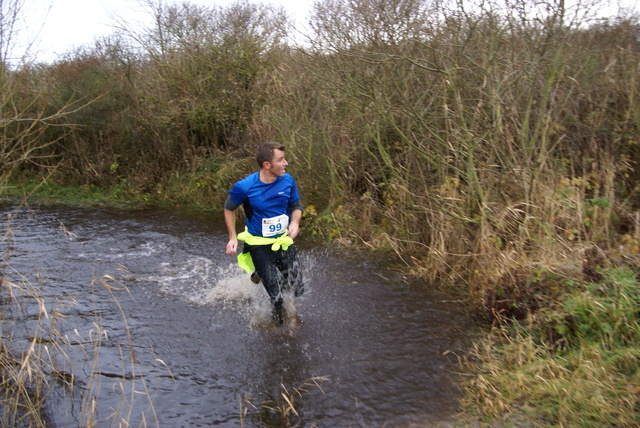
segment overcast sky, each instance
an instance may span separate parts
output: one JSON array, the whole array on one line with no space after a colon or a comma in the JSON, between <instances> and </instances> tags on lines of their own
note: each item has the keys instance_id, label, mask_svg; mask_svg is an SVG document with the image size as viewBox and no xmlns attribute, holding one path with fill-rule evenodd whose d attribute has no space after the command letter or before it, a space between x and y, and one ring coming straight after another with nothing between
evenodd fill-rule
<instances>
[{"instance_id":1,"label":"overcast sky","mask_svg":"<svg viewBox=\"0 0 640 428\"><path fill-rule=\"evenodd\" d=\"M125 18L127 22L133 23L148 20L151 15L141 4L140 0L25 0L24 14L28 24L28 28L20 39L36 41L31 53L37 54L38 60L49 62L78 45L91 44L96 37L113 33L113 17L117 16ZM314 0L262 0L266 3L284 6L293 17L304 23L311 10ZM236 0L189 0L197 4L226 6ZM620 1L627 7L632 7L637 10L638 0L612 0L613 5ZM612 13L616 11L616 7L612 5Z\"/></svg>"},{"instance_id":2,"label":"overcast sky","mask_svg":"<svg viewBox=\"0 0 640 428\"><path fill-rule=\"evenodd\" d=\"M20 37L30 42L35 41L32 51L39 60L49 62L68 51L75 46L92 43L97 37L114 33L114 17L122 17L129 23L148 22L151 16L145 1L133 0L25 0L25 7L23 11L27 24L27 28ZM305 20L310 10L314 0L269 0L261 2L284 6L293 18ZM227 6L237 0L190 0L192 4ZM166 3L174 3L170 0Z\"/></svg>"}]
</instances>

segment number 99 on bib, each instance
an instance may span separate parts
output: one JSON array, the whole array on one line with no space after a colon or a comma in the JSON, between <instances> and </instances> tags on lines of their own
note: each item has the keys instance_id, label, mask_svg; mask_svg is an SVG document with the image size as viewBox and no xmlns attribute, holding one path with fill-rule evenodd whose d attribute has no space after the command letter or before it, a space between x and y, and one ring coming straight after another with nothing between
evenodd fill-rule
<instances>
[{"instance_id":1,"label":"number 99 on bib","mask_svg":"<svg viewBox=\"0 0 640 428\"><path fill-rule=\"evenodd\" d=\"M289 220L289 216L285 214L279 216L270 218L266 218L262 220L262 237L269 237L281 234L285 232L288 226Z\"/></svg>"}]
</instances>

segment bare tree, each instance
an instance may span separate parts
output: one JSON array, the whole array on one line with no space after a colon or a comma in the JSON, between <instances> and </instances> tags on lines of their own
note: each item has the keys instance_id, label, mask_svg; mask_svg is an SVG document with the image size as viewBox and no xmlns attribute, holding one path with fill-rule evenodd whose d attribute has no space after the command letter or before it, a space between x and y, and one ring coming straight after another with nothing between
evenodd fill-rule
<instances>
[{"instance_id":1,"label":"bare tree","mask_svg":"<svg viewBox=\"0 0 640 428\"><path fill-rule=\"evenodd\" d=\"M69 99L53 112L46 101L53 85L51 78L40 72L40 67L30 64L27 60L31 44L22 47L17 41L26 11L26 0L0 0L0 194L5 190L7 181L13 172L24 165L30 163L40 164L43 158L50 156L44 150L65 135L74 126L68 120L69 116L95 101ZM53 127L59 127L64 132L57 132L55 137L50 137L46 131ZM19 49L23 49L22 54L18 53Z\"/></svg>"}]
</instances>

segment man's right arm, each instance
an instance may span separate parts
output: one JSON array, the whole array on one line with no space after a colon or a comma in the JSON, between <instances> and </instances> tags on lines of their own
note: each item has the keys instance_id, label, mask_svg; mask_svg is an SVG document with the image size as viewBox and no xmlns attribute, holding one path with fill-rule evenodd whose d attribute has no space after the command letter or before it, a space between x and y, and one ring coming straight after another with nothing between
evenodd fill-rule
<instances>
[{"instance_id":1,"label":"man's right arm","mask_svg":"<svg viewBox=\"0 0 640 428\"><path fill-rule=\"evenodd\" d=\"M224 212L224 216L225 222L228 232L229 239L226 248L226 254L233 255L237 254L238 240L237 241L236 224L235 209L237 208L231 199L230 196L225 203Z\"/></svg>"}]
</instances>

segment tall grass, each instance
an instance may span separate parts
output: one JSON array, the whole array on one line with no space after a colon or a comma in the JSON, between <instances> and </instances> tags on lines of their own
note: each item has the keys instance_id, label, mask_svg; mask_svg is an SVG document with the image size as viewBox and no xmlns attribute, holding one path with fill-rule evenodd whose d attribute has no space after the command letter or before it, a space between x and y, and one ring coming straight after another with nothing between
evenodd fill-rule
<instances>
[{"instance_id":1,"label":"tall grass","mask_svg":"<svg viewBox=\"0 0 640 428\"><path fill-rule=\"evenodd\" d=\"M378 6L386 12L378 16L363 2L328 2L318 5L312 49L305 55L293 56L272 89L277 95L265 113L280 139L291 143L296 173L318 212L312 225L330 237L338 237L394 254L428 282L466 287L475 305L484 305L500 288L517 289L543 269L579 278L584 250L594 243L607 248L632 225L637 206L637 168L631 158L638 155L635 140L638 119L636 74L638 46L634 21L617 21L582 28L579 11L565 10L561 4L547 4L548 8L531 11L525 1L508 10L481 9L473 15L462 10L435 10L446 17L427 26L420 20L423 3L398 1ZM410 17L400 25L391 19L400 9ZM354 24L367 22L367 29Z\"/></svg>"},{"instance_id":2,"label":"tall grass","mask_svg":"<svg viewBox=\"0 0 640 428\"><path fill-rule=\"evenodd\" d=\"M123 194L220 208L230 183L254 169L251 154L258 142L271 138L283 141L310 214L307 223L316 235L386 251L405 263L411 271L427 281L467 289L474 305L483 304L502 288L499 283L509 279L511 289L519 287L517 278L532 277L542 268L579 274L582 251L592 243L607 247L628 230L638 209L637 132L639 127L637 18L632 16L599 21L589 20L588 9L552 2L490 2L472 8L464 1L454 6L423 1L329 0L316 3L310 22L311 33L305 47L293 48L286 40L286 20L274 8L237 5L227 9L149 3L157 26L136 34L129 30L78 51L50 67L24 70L19 83L28 88L44 80L58 83L48 93L51 108L68 105L69 94L96 101L66 116L82 128L47 128L37 136L36 154L51 157L19 169L25 175L62 162L52 179L58 183L115 188ZM131 44L142 46L144 54L137 53Z\"/></svg>"},{"instance_id":3,"label":"tall grass","mask_svg":"<svg viewBox=\"0 0 640 428\"><path fill-rule=\"evenodd\" d=\"M597 280L601 266L639 263L615 252L637 240L640 232L640 171L638 167L640 118L638 16L594 20L588 13L597 0L571 4L553 1L463 2L452 4L419 0L326 0L315 3L307 45L294 48L285 39L286 20L273 9L240 4L226 10L150 3L157 27L135 34L127 31L118 38L106 39L50 67L23 69L9 87L40 88L42 82L56 82L38 102L55 112L69 107L70 94L96 102L56 119L60 124L77 123L83 127L41 127L31 143L33 162L9 170L26 174L60 164L51 180L79 185L112 186L131 194L220 207L230 183L254 169L250 156L257 143L266 139L282 140L308 210L305 225L315 236L385 252L426 283L461 291L473 312L500 324L506 319L526 320L568 294L567 281ZM8 141L21 142L13 137L21 122L2 127ZM12 159L21 159L23 152L14 150ZM12 97L9 106L22 105Z\"/></svg>"},{"instance_id":4,"label":"tall grass","mask_svg":"<svg viewBox=\"0 0 640 428\"><path fill-rule=\"evenodd\" d=\"M640 281L635 270L627 268L613 268L602 272L604 276L601 283L566 284L571 291L559 301L556 307L542 310L523 321L495 329L491 337L476 343L471 355L479 360L480 372L466 385L468 392L464 401L466 408L495 419L530 420L543 421L545 425L602 427L607 426L637 426L640 421L640 325Z\"/></svg>"}]
</instances>

